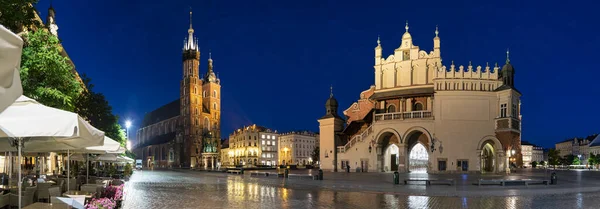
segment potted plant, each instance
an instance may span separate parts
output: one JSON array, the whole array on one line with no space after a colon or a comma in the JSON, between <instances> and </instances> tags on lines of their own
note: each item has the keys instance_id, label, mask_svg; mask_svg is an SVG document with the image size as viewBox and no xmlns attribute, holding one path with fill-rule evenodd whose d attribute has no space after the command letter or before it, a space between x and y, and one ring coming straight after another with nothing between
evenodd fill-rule
<instances>
[{"instance_id":1,"label":"potted plant","mask_svg":"<svg viewBox=\"0 0 600 209\"><path fill-rule=\"evenodd\" d=\"M115 201L108 198L97 198L99 199L94 198L87 204L85 206L86 209L115 209L116 207L116 203Z\"/></svg>"},{"instance_id":2,"label":"potted plant","mask_svg":"<svg viewBox=\"0 0 600 209\"><path fill-rule=\"evenodd\" d=\"M123 189L124 185L120 185L118 186L109 186L105 188L102 194L103 199L104 198L107 198L115 202L115 208L120 208L123 198Z\"/></svg>"}]
</instances>

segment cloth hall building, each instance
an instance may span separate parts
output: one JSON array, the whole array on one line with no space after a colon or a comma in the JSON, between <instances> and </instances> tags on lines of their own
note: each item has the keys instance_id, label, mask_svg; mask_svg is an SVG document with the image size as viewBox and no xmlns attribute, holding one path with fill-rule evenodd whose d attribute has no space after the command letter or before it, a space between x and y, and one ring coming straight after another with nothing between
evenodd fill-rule
<instances>
[{"instance_id":1,"label":"cloth hall building","mask_svg":"<svg viewBox=\"0 0 600 209\"><path fill-rule=\"evenodd\" d=\"M185 39L182 51L182 79L180 83L180 98L165 105L145 115L142 126L137 132L137 143L134 147L135 155L143 160L143 167L199 167L212 168L217 167L220 146L221 92L220 80L213 70L213 62L209 53L208 70L202 77L199 70L200 58L200 49L198 45L198 41L194 36L194 30L191 23L191 11L190 13L190 26L187 39Z\"/></svg>"},{"instance_id":2,"label":"cloth hall building","mask_svg":"<svg viewBox=\"0 0 600 209\"><path fill-rule=\"evenodd\" d=\"M320 157L322 169L332 171L344 171L348 166L364 172L424 172L433 173L456 172L471 172L496 173L510 171L509 165L516 166L522 165L520 142L521 125L520 102L521 93L515 88L514 78L515 70L507 56L503 66L489 66L455 65L453 61L449 67L442 65L440 39L437 27L433 41L433 51L427 52L415 45L407 24L399 46L387 57L382 56L382 45L378 39L374 52L374 85L360 93L360 99L352 104L343 112L346 121L338 113L338 102L333 96L333 90L326 104L326 115L320 118Z\"/></svg>"}]
</instances>

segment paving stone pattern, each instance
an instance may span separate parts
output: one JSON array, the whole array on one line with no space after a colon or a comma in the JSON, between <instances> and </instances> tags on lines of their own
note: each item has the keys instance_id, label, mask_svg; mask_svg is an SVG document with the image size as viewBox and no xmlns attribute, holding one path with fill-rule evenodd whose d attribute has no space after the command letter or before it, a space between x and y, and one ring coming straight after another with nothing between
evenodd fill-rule
<instances>
[{"instance_id":1,"label":"paving stone pattern","mask_svg":"<svg viewBox=\"0 0 600 209\"><path fill-rule=\"evenodd\" d=\"M439 196L427 195L409 195L402 193L387 191L408 190L420 191L431 190L444 190L448 193L456 193L457 187L450 187L442 185L429 187L414 185L409 186L388 184L387 188L378 189L379 183L369 184L364 182L360 184L359 177L348 177L346 181L337 180L323 181L301 180L286 180L275 178L258 178L245 176L216 173L189 171L136 171L126 186L126 197L123 208L241 208L245 209L260 208L391 208L505 208L600 208L600 192L567 192L556 194L546 194L540 191L555 189L546 187L535 190L540 194L524 195L516 195L518 190L533 190L528 188L493 188L497 191L492 195L456 197L451 194ZM464 188L459 191L468 191L470 188Z\"/></svg>"}]
</instances>

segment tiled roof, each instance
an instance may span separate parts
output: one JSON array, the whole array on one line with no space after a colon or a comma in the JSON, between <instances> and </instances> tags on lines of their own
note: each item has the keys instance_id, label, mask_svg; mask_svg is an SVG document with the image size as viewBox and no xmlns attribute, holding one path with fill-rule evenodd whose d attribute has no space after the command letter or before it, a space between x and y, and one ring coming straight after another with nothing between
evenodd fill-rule
<instances>
[{"instance_id":1,"label":"tiled roof","mask_svg":"<svg viewBox=\"0 0 600 209\"><path fill-rule=\"evenodd\" d=\"M536 145L528 142L529 141L521 141L521 145L530 145L536 147Z\"/></svg>"},{"instance_id":2,"label":"tiled roof","mask_svg":"<svg viewBox=\"0 0 600 209\"><path fill-rule=\"evenodd\" d=\"M176 99L178 100L173 101L150 112L145 115L142 125L142 127L145 127L150 125L164 120L170 118L174 117L179 116L180 112L180 99Z\"/></svg>"},{"instance_id":3,"label":"tiled roof","mask_svg":"<svg viewBox=\"0 0 600 209\"><path fill-rule=\"evenodd\" d=\"M139 148L148 146L153 145L163 144L175 139L176 137L176 133L174 132L170 132L172 133L169 133L157 136L152 137L144 143L137 146L135 147Z\"/></svg>"},{"instance_id":4,"label":"tiled roof","mask_svg":"<svg viewBox=\"0 0 600 209\"><path fill-rule=\"evenodd\" d=\"M591 147L600 146L600 135L596 134L591 136L595 136L596 137L592 139L590 144L588 145Z\"/></svg>"}]
</instances>

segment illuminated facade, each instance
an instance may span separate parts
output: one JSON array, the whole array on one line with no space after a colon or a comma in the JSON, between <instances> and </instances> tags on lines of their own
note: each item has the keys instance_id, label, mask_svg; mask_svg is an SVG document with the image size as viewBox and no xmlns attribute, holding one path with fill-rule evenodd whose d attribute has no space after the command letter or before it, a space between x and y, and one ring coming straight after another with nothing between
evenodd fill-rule
<instances>
[{"instance_id":1,"label":"illuminated facade","mask_svg":"<svg viewBox=\"0 0 600 209\"><path fill-rule=\"evenodd\" d=\"M522 165L520 142L521 125L520 100L521 94L515 87L514 78L515 70L507 56L503 66L474 66L469 62L467 66L455 65L453 60L448 68L442 64L441 49L441 41L437 27L433 41L433 51L427 52L414 45L407 23L398 48L394 49L393 54L384 57L381 43L378 38L374 53L374 85L360 94L360 99L343 112L348 120L344 120L338 113L338 102L333 96L333 90L326 104L326 114L318 120L320 127L320 151L321 169L333 171L340 171L348 165L362 172L426 172L430 173L463 172L479 172L496 173L509 171L509 164Z\"/></svg>"},{"instance_id":2,"label":"illuminated facade","mask_svg":"<svg viewBox=\"0 0 600 209\"><path fill-rule=\"evenodd\" d=\"M288 165L292 164L299 165L307 165L312 164L313 159L311 157L314 150L318 145L317 142L319 135L311 132L303 131L301 132L296 132L282 133L279 137L279 159L278 161L280 165Z\"/></svg>"},{"instance_id":3,"label":"illuminated facade","mask_svg":"<svg viewBox=\"0 0 600 209\"><path fill-rule=\"evenodd\" d=\"M277 165L278 154L277 149L279 134L275 131L254 124L250 126L244 127L237 130L229 136L229 146L227 150L227 159L226 161L228 165L259 166L273 166ZM223 155L221 158L225 158Z\"/></svg>"}]
</instances>

